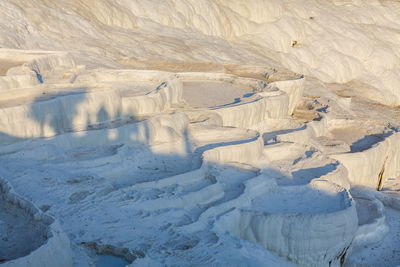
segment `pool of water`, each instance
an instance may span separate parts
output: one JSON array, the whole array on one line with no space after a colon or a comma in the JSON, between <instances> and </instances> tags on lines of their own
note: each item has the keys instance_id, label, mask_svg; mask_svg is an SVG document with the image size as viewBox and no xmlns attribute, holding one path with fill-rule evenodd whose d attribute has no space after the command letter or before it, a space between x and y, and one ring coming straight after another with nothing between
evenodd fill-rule
<instances>
[{"instance_id":1,"label":"pool of water","mask_svg":"<svg viewBox=\"0 0 400 267\"><path fill-rule=\"evenodd\" d=\"M129 264L129 262L122 258L110 255L97 255L98 258L96 262L96 267L124 267Z\"/></svg>"}]
</instances>

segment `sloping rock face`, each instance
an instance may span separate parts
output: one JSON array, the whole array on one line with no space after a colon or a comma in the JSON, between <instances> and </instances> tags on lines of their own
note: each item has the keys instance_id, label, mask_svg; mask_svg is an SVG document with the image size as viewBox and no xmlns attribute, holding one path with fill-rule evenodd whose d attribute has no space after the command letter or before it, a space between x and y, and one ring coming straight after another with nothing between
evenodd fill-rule
<instances>
[{"instance_id":1,"label":"sloping rock face","mask_svg":"<svg viewBox=\"0 0 400 267\"><path fill-rule=\"evenodd\" d=\"M55 4L44 0L26 1L28 0L3 1L1 5L2 29L0 36L1 47L24 49L73 50L85 54L94 61L110 65L113 60L123 64L145 67L147 59L153 61L153 66L162 66L162 61L211 62L232 62L251 65L268 65L274 68L278 64L292 71L315 77L324 82L331 83L345 83L355 80L368 84L363 89L363 96L394 106L400 104L399 75L397 64L399 58L398 45L394 40L399 37L399 9L397 1L326 1L304 0L300 1L258 0L229 2L216 0L212 1L121 1L115 2L104 0L90 2L79 0L60 1ZM24 60L24 55L12 59ZM80 38L86 42L75 42ZM189 41L182 43L181 38ZM144 42L150 45L140 45Z\"/></svg>"},{"instance_id":2,"label":"sloping rock face","mask_svg":"<svg viewBox=\"0 0 400 267\"><path fill-rule=\"evenodd\" d=\"M335 266L384 263L388 266L400 265L398 218L400 182L399 130L400 126L398 48L400 4L393 1L222 1L188 0L153 1L5 0L0 3L0 258L3 266L81 266L131 264L137 266L204 266Z\"/></svg>"}]
</instances>

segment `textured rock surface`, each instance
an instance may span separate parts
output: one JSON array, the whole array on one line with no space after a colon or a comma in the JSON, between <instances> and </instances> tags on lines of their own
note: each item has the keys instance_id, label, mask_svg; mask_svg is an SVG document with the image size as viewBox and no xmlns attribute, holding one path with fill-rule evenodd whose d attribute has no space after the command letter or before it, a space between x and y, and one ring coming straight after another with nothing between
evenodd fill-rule
<instances>
[{"instance_id":1,"label":"textured rock surface","mask_svg":"<svg viewBox=\"0 0 400 267\"><path fill-rule=\"evenodd\" d=\"M0 4L0 175L4 180L0 197L0 260L3 266L77 266L112 265L157 266L294 266L340 266L345 265L396 266L400 264L399 252L400 162L399 148L400 113L399 72L400 4L396 1L237 0L233 1L213 0L117 0L61 0L2 0ZM7 185L12 185L20 197Z\"/></svg>"}]
</instances>

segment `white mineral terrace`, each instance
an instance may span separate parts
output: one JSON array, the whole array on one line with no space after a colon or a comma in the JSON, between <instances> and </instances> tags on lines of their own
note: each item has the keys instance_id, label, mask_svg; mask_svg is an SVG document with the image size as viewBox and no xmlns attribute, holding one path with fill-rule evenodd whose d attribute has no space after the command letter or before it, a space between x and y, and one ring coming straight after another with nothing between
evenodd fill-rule
<instances>
[{"instance_id":1,"label":"white mineral terrace","mask_svg":"<svg viewBox=\"0 0 400 267\"><path fill-rule=\"evenodd\" d=\"M0 179L0 188L2 196L0 200L0 226L1 232L0 251L1 266L13 267L20 266L51 266L56 263L59 266L71 266L72 260L69 241L66 235L62 231L57 221L41 212L30 202L21 198L15 194L6 180Z\"/></svg>"},{"instance_id":2,"label":"white mineral terrace","mask_svg":"<svg viewBox=\"0 0 400 267\"><path fill-rule=\"evenodd\" d=\"M400 266L400 45L400 3L396 1L237 0L233 1L64 0L60 1L30 0L2 0L0 6L0 266L15 267L69 266L386 266Z\"/></svg>"}]
</instances>

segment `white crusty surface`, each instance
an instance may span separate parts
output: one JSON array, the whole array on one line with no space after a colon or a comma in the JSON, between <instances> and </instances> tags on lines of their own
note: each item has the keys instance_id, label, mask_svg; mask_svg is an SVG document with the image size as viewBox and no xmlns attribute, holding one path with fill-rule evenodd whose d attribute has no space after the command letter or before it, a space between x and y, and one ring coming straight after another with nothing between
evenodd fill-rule
<instances>
[{"instance_id":1,"label":"white crusty surface","mask_svg":"<svg viewBox=\"0 0 400 267\"><path fill-rule=\"evenodd\" d=\"M400 215L400 5L399 1L319 0L59 0L1 0L0 6L0 266L296 266L400 266L400 233L398 219Z\"/></svg>"}]
</instances>

